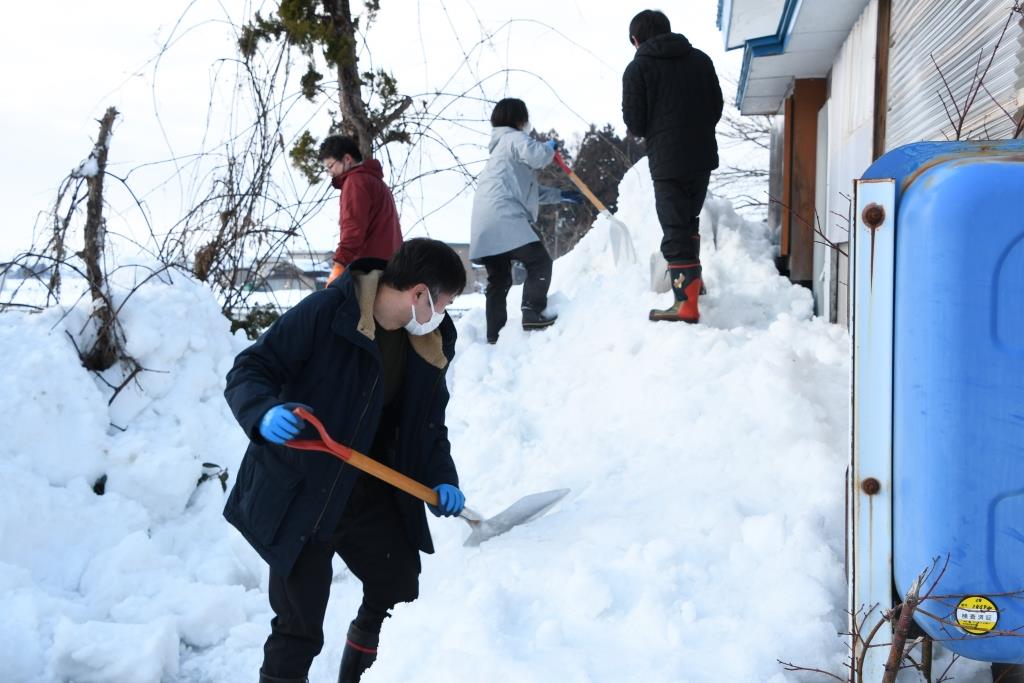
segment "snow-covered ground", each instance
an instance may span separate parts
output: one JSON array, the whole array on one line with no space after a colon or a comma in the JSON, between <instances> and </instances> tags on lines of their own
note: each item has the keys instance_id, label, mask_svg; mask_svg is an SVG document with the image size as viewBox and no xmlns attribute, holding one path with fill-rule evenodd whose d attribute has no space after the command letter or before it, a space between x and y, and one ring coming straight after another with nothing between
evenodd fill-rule
<instances>
[{"instance_id":1,"label":"snow-covered ground","mask_svg":"<svg viewBox=\"0 0 1024 683\"><path fill-rule=\"evenodd\" d=\"M546 516L471 550L461 545L467 530L460 521L430 518L438 552L424 559L420 600L399 607L382 632L380 657L363 681L801 681L776 659L842 672L844 650L843 478L847 454L849 345L846 331L811 317L811 295L776 275L764 226L741 221L724 200L709 200L702 221L704 271L709 294L702 299L703 325L649 324L646 310L669 299L651 291L649 259L660 239L649 175L642 161L622 183L619 216L630 226L642 263L615 267L606 224L600 221L572 253L557 261L551 307L561 315L553 329L528 335L518 328L518 287L510 295L511 320L496 347L485 344L481 296L462 317L447 421L468 504L490 515L528 493L567 486L573 491ZM221 396L224 375L247 339L230 333L213 297L202 286L176 274L172 284L153 280L132 297L122 313L130 351L147 370L108 406L111 391L81 368L66 331L78 335L87 309L0 314L3 437L0 442L0 676L10 682L149 683L164 681L238 683L255 681L269 622L265 565L220 516L225 494L217 477L197 485L206 461L235 473L246 442ZM333 681L348 622L359 602L359 584L338 562L326 626L329 641L310 674L312 682ZM105 494L95 495L92 484L105 473Z\"/></svg>"}]
</instances>

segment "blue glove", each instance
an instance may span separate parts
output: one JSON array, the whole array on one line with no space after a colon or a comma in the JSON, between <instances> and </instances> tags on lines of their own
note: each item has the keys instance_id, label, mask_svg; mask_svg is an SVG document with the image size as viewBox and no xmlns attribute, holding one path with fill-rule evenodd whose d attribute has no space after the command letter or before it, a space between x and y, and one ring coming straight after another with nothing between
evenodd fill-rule
<instances>
[{"instance_id":1,"label":"blue glove","mask_svg":"<svg viewBox=\"0 0 1024 683\"><path fill-rule=\"evenodd\" d=\"M462 492L455 486L448 484L441 484L432 489L439 494L439 504L437 507L433 506L428 506L432 513L436 516L451 516L459 514L462 510L465 502L465 498Z\"/></svg>"},{"instance_id":2,"label":"blue glove","mask_svg":"<svg viewBox=\"0 0 1024 683\"><path fill-rule=\"evenodd\" d=\"M549 148L553 153L558 151L558 141L554 139L550 139L543 143L543 144Z\"/></svg>"},{"instance_id":3,"label":"blue glove","mask_svg":"<svg viewBox=\"0 0 1024 683\"><path fill-rule=\"evenodd\" d=\"M580 192L576 190L561 190L561 202L573 204L583 204L584 200L584 195Z\"/></svg>"},{"instance_id":4,"label":"blue glove","mask_svg":"<svg viewBox=\"0 0 1024 683\"><path fill-rule=\"evenodd\" d=\"M290 411L301 406L312 413L312 408L304 404L291 402L272 407L262 417L259 424L259 433L266 441L277 444L283 444L297 435L306 426L306 422Z\"/></svg>"}]
</instances>

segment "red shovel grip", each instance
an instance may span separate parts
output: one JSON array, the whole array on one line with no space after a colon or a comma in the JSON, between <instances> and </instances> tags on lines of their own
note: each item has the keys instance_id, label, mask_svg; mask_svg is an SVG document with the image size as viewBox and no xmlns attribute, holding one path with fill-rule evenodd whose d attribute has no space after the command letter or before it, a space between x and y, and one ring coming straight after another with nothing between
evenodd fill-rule
<instances>
[{"instance_id":1,"label":"red shovel grip","mask_svg":"<svg viewBox=\"0 0 1024 683\"><path fill-rule=\"evenodd\" d=\"M560 152L556 151L553 160L562 170L568 174L573 173L561 155Z\"/></svg>"},{"instance_id":2,"label":"red shovel grip","mask_svg":"<svg viewBox=\"0 0 1024 683\"><path fill-rule=\"evenodd\" d=\"M313 425L321 437L321 441L311 440L291 440L285 443L290 447L305 450L315 450L326 451L345 461L350 461L353 451L349 448L332 439L321 422L303 407L297 407L292 411L295 415Z\"/></svg>"}]
</instances>

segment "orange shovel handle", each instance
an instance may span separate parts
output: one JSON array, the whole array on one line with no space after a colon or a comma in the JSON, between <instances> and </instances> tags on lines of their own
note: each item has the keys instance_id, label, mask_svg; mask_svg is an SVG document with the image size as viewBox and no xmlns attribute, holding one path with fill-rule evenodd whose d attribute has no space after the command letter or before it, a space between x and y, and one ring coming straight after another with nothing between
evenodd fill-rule
<instances>
[{"instance_id":1,"label":"orange shovel handle","mask_svg":"<svg viewBox=\"0 0 1024 683\"><path fill-rule=\"evenodd\" d=\"M323 451L362 471L390 484L432 506L439 506L439 496L434 490L369 457L332 439L321 422L303 407L296 407L292 413L313 425L321 437L321 440L292 440L285 442L286 446L297 449Z\"/></svg>"},{"instance_id":2,"label":"orange shovel handle","mask_svg":"<svg viewBox=\"0 0 1024 683\"><path fill-rule=\"evenodd\" d=\"M554 157L555 163L565 172L580 191L595 207L600 212L608 212L605 206L588 187L569 167L560 153L556 151Z\"/></svg>"}]
</instances>

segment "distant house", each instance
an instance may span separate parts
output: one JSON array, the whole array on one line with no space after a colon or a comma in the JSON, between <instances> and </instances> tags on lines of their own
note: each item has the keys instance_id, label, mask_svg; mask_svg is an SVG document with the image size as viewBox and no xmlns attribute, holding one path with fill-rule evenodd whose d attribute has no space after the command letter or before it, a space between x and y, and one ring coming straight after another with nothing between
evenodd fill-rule
<instances>
[{"instance_id":1,"label":"distant house","mask_svg":"<svg viewBox=\"0 0 1024 683\"><path fill-rule=\"evenodd\" d=\"M263 286L270 291L305 289L312 291L317 287L317 281L315 275L307 274L301 267L290 260L284 259L270 265L263 279Z\"/></svg>"},{"instance_id":2,"label":"distant house","mask_svg":"<svg viewBox=\"0 0 1024 683\"><path fill-rule=\"evenodd\" d=\"M467 274L467 278L466 293L478 292L482 292L486 285L487 278L486 271L484 267L472 263L469 259L469 249L470 245L467 243L453 243L449 242L448 245L454 249L459 255Z\"/></svg>"},{"instance_id":3,"label":"distant house","mask_svg":"<svg viewBox=\"0 0 1024 683\"><path fill-rule=\"evenodd\" d=\"M251 291L270 292L305 289L311 291L325 287L333 264L333 251L303 250L290 250L277 258L258 265L235 269L232 274L234 286L247 286ZM448 243L459 254L467 273L467 282L466 293L482 291L486 281L486 273L483 267L472 264L468 259L469 245L464 243Z\"/></svg>"},{"instance_id":4,"label":"distant house","mask_svg":"<svg viewBox=\"0 0 1024 683\"><path fill-rule=\"evenodd\" d=\"M287 252L279 257L256 265L252 265L234 270L232 275L234 286L245 286L251 290L261 292L304 289L310 291L325 286L330 270L332 252L324 252L295 250Z\"/></svg>"},{"instance_id":5,"label":"distant house","mask_svg":"<svg viewBox=\"0 0 1024 683\"><path fill-rule=\"evenodd\" d=\"M51 262L40 260L30 264L10 264L1 270L3 277L20 280L23 279L48 277L53 266Z\"/></svg>"},{"instance_id":6,"label":"distant house","mask_svg":"<svg viewBox=\"0 0 1024 683\"><path fill-rule=\"evenodd\" d=\"M846 325L848 318L848 259L810 230L818 218L824 237L848 253L853 184L875 159L890 150L914 141L955 139L953 122L975 90L973 103L960 133L963 138L1003 139L1012 137L1024 111L1024 31L1020 16L1009 17L1011 3L1002 0L720 0L718 22L727 49L743 49L744 56L735 103L743 115L777 115L771 140L769 224L780 234L780 268L790 279L813 288L817 314ZM977 74L987 68L983 88L975 86Z\"/></svg>"},{"instance_id":7,"label":"distant house","mask_svg":"<svg viewBox=\"0 0 1024 683\"><path fill-rule=\"evenodd\" d=\"M326 286L327 279L333 267L333 251L301 250L290 250L287 255L291 261L305 276L313 279L317 289Z\"/></svg>"}]
</instances>

